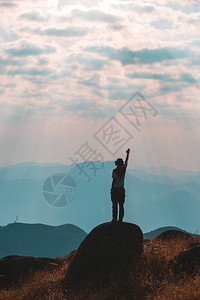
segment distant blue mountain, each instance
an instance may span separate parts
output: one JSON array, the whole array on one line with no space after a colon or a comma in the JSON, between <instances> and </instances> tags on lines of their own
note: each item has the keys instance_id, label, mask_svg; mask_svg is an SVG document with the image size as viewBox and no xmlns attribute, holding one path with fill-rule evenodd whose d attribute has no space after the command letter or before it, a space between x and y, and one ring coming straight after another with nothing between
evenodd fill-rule
<instances>
[{"instance_id":1,"label":"distant blue mountain","mask_svg":"<svg viewBox=\"0 0 200 300\"><path fill-rule=\"evenodd\" d=\"M147 166L141 166L137 169L139 170L153 175L158 175L162 177L170 177L174 178L174 177L178 178L179 177L183 178L186 177L191 178L200 177L200 171L194 171L183 169L179 169L172 167L165 166L161 166L155 167L151 166L145 167Z\"/></svg>"},{"instance_id":2,"label":"distant blue mountain","mask_svg":"<svg viewBox=\"0 0 200 300\"><path fill-rule=\"evenodd\" d=\"M0 215L1 224L5 225L14 221L18 215L20 222L27 223L42 223L54 225L69 223L75 224L81 228L88 232L98 224L111 220L111 206L110 193L112 169L115 167L114 162L107 162L103 164L95 162L86 162L75 166L70 170L70 166L59 164L50 164L26 163L0 168L0 202L1 206ZM166 226L172 226L179 227L190 232L196 232L200 227L200 220L198 214L200 210L200 203L199 199L200 191L200 184L198 184L199 172L197 172L183 171L179 170L175 172L176 176L150 174L149 171L127 169L125 183L126 191L125 214L125 221L132 222L138 224L144 232L150 231L151 229ZM50 176L57 173L65 174L69 174L75 182L77 187L77 193L75 199L65 207L56 207L49 204L43 197L42 191L45 180ZM94 170L94 163L97 169L98 170ZM173 169L169 170L173 175ZM90 175L88 178L84 172ZM60 192L57 188L56 192Z\"/></svg>"},{"instance_id":3,"label":"distant blue mountain","mask_svg":"<svg viewBox=\"0 0 200 300\"><path fill-rule=\"evenodd\" d=\"M52 173L52 174L58 172L65 172L69 171L70 167L69 166L57 163L49 163L45 164L33 162L29 162L25 163L21 163L13 165L5 166L1 166L0 169L0 179L9 180L23 179L27 179L44 180L44 178L48 176Z\"/></svg>"},{"instance_id":4,"label":"distant blue mountain","mask_svg":"<svg viewBox=\"0 0 200 300\"><path fill-rule=\"evenodd\" d=\"M129 174L130 174L139 178L145 180L153 182L169 184L186 184L191 182L194 183L200 184L200 172L185 171L177 170L173 173L173 169L169 168L166 168L162 167L164 168L154 170L153 168L148 169L144 170L140 169L134 169L128 170ZM153 173L149 173L151 169L153 169Z\"/></svg>"},{"instance_id":5,"label":"distant blue mountain","mask_svg":"<svg viewBox=\"0 0 200 300\"><path fill-rule=\"evenodd\" d=\"M79 246L80 242L84 239L87 234L81 229L71 224L67 224L58 226L52 226L41 224L32 224L14 223L0 228L0 258L10 255L35 256L33 257L53 257L64 256L68 254Z\"/></svg>"},{"instance_id":6,"label":"distant blue mountain","mask_svg":"<svg viewBox=\"0 0 200 300\"><path fill-rule=\"evenodd\" d=\"M61 256L65 256L70 253L77 248L85 237L86 237L87 233L80 228L74 225L70 224L65 224L58 226L51 226L43 224L14 223L13 223L5 226L0 226L0 258L11 255L29 256L38 257L50 257L55 258ZM178 227L166 226L165 227L159 228L143 234L143 239L151 239L155 238L159 234L168 230L175 230L184 231Z\"/></svg>"}]
</instances>

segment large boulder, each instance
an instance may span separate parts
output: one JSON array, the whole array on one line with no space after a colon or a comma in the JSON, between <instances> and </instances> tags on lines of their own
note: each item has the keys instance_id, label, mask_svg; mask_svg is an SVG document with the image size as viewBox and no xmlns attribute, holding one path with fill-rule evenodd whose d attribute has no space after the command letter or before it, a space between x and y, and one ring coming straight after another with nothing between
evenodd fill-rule
<instances>
[{"instance_id":1,"label":"large boulder","mask_svg":"<svg viewBox=\"0 0 200 300\"><path fill-rule=\"evenodd\" d=\"M75 252L73 257L69 265L66 276L66 280L71 282L73 284L89 277L94 276L94 274L105 273L107 274L112 271L115 270L123 271L125 269L129 269L136 264L140 257L143 250L143 234L140 228L134 224L122 222L108 222L110 223L105 223L98 226L91 231L83 241Z\"/></svg>"},{"instance_id":2,"label":"large boulder","mask_svg":"<svg viewBox=\"0 0 200 300\"><path fill-rule=\"evenodd\" d=\"M177 277L185 277L185 275L194 275L199 272L200 268L200 245L197 245L181 252L170 261L169 263L170 269L171 267Z\"/></svg>"}]
</instances>

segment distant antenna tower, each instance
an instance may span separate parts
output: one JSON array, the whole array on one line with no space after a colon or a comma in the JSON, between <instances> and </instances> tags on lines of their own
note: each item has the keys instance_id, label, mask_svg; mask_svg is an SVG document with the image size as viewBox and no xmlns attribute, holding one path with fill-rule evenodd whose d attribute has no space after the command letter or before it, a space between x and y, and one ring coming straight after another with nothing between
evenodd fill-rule
<instances>
[{"instance_id":1,"label":"distant antenna tower","mask_svg":"<svg viewBox=\"0 0 200 300\"><path fill-rule=\"evenodd\" d=\"M14 222L15 223L19 222L18 221L18 216L16 216L16 218Z\"/></svg>"}]
</instances>

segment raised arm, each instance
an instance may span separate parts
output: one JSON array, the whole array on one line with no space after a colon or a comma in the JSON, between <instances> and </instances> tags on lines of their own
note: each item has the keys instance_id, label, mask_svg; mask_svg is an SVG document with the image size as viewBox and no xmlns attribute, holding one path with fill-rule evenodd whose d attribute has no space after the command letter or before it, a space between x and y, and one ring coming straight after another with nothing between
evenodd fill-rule
<instances>
[{"instance_id":1,"label":"raised arm","mask_svg":"<svg viewBox=\"0 0 200 300\"><path fill-rule=\"evenodd\" d=\"M129 147L126 151L127 155L126 156L125 164L127 164L129 157L130 150Z\"/></svg>"}]
</instances>

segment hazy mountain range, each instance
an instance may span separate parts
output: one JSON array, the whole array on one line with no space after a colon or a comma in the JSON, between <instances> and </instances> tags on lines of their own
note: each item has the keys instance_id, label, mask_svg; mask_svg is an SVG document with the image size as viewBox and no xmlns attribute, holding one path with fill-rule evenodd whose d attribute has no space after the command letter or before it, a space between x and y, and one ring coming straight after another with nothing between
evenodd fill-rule
<instances>
[{"instance_id":1,"label":"hazy mountain range","mask_svg":"<svg viewBox=\"0 0 200 300\"><path fill-rule=\"evenodd\" d=\"M0 200L1 206L0 215L1 225L5 225L14 221L18 215L18 222L27 223L40 223L52 225L57 225L69 223L74 224L88 232L97 225L111 220L111 210L110 191L112 170L114 167L114 162L108 162L102 165L96 161L95 166L98 170L94 171L94 163L86 162L75 166L69 173L70 167L62 164L42 164L31 162L33 163L23 163L4 167L0 167ZM144 233L160 227L167 226L172 226L179 227L190 232L195 232L199 230L200 226L200 220L199 216L200 206L200 172L194 172L166 167L152 168L140 167L139 169L127 169L125 185L126 189L125 221L134 223L139 225ZM51 175L56 178L59 172L65 174L70 174L77 186L77 194L73 201L67 205L62 207L56 207L51 205L44 199L42 191L46 180ZM59 184L55 188L55 193L62 193L65 187L57 188Z\"/></svg>"},{"instance_id":2,"label":"hazy mountain range","mask_svg":"<svg viewBox=\"0 0 200 300\"><path fill-rule=\"evenodd\" d=\"M166 231L176 230L177 231L182 231L183 233L183 230L177 227L169 226L165 226L167 227L162 227L151 231L143 234L143 240L148 239L146 240L151 240L155 238L158 235Z\"/></svg>"},{"instance_id":3,"label":"hazy mountain range","mask_svg":"<svg viewBox=\"0 0 200 300\"><path fill-rule=\"evenodd\" d=\"M29 256L38 257L50 257L54 258L62 256L65 256L77 248L85 237L86 237L87 233L80 228L71 224L65 224L58 226L51 226L43 224L36 224L16 223L5 225L0 227L0 258L11 255ZM181 230L180 228L174 227L163 227L143 234L143 239L153 239L159 234L165 231L170 230Z\"/></svg>"},{"instance_id":4,"label":"hazy mountain range","mask_svg":"<svg viewBox=\"0 0 200 300\"><path fill-rule=\"evenodd\" d=\"M41 224L32 224L14 223L6 226L0 227L0 258L10 255L16 255L40 257L53 257L64 256L68 254L79 246L80 242L84 239L87 234L81 229L71 224L66 224L58 226L52 226Z\"/></svg>"}]
</instances>

